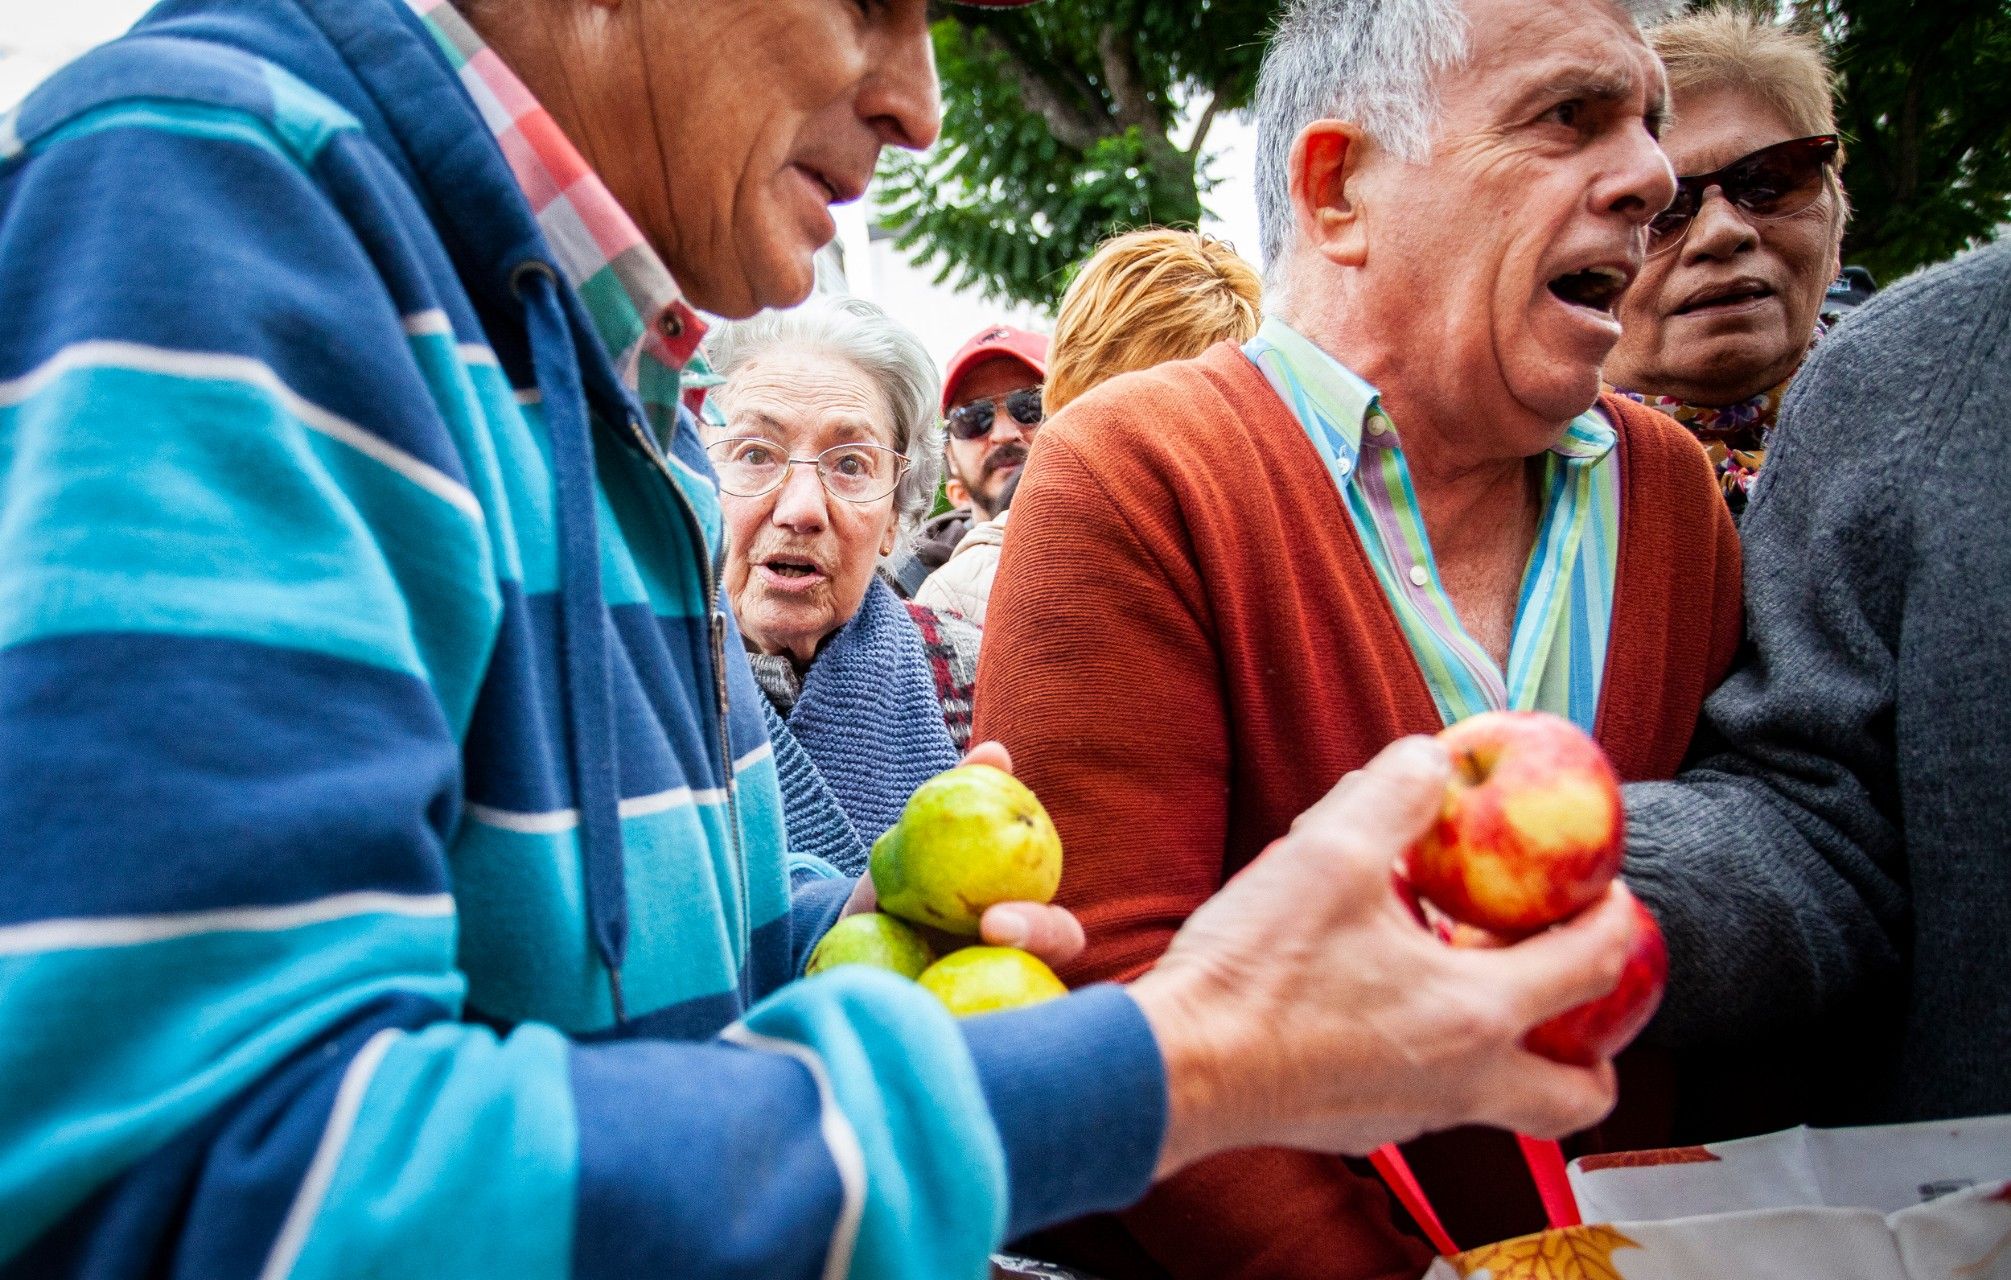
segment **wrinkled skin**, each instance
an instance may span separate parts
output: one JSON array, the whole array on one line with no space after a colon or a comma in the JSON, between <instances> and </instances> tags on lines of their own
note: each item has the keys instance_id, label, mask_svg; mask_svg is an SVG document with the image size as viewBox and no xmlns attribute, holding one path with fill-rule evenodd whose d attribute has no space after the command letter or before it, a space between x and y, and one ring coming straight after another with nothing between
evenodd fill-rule
<instances>
[{"instance_id":1,"label":"wrinkled skin","mask_svg":"<svg viewBox=\"0 0 2011 1280\"><path fill-rule=\"evenodd\" d=\"M808 666L825 640L857 612L872 581L877 558L892 550L898 529L895 493L866 504L839 500L825 490L813 466L797 465L778 488L754 497L720 494L727 538L724 587L744 637L761 652L788 654L800 669ZM825 449L848 443L894 444L893 410L877 385L851 362L822 352L776 350L746 362L717 393L727 426L708 429L708 441L730 436L761 436L783 446L791 458L812 458Z\"/></svg>"},{"instance_id":2,"label":"wrinkled skin","mask_svg":"<svg viewBox=\"0 0 2011 1280\"><path fill-rule=\"evenodd\" d=\"M466 7L474 24L541 102L636 223L696 307L734 319L803 301L814 283L813 254L837 233L828 206L860 197L884 145L925 149L940 131L940 105L924 0L760 0L478 0Z\"/></svg>"},{"instance_id":3,"label":"wrinkled skin","mask_svg":"<svg viewBox=\"0 0 2011 1280\"><path fill-rule=\"evenodd\" d=\"M1602 0L1533 4L1522 0L1473 0L1467 7L1474 48L1468 64L1443 76L1439 134L1427 158L1411 164L1345 122L1315 122L1295 142L1296 243L1287 262L1289 319L1381 391L1415 469L1452 474L1532 457L1549 448L1600 392L1599 369L1619 339L1620 325L1608 311L1562 301L1549 286L1561 277L1597 265L1630 275L1640 265L1646 223L1673 198L1673 174L1656 140L1667 92L1660 64L1621 9Z\"/></svg>"},{"instance_id":4,"label":"wrinkled skin","mask_svg":"<svg viewBox=\"0 0 2011 1280\"><path fill-rule=\"evenodd\" d=\"M1678 247L1650 258L1622 304L1623 337L1607 364L1607 376L1615 386L1707 406L1732 405L1789 379L1804 358L1827 285L1838 273L1843 223L1841 194L1831 185L1807 210L1776 219L1752 218L1712 191ZM1714 85L1678 94L1663 144L1679 174L1708 173L1758 149L1802 135L1758 96L1736 87ZM1751 302L1691 308L1701 295L1739 280L1763 286L1769 296Z\"/></svg>"}]
</instances>

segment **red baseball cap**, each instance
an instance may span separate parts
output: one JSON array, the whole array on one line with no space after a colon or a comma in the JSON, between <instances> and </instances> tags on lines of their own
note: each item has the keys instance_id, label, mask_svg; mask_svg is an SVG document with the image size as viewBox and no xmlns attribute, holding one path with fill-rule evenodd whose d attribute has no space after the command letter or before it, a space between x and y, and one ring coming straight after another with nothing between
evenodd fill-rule
<instances>
[{"instance_id":1,"label":"red baseball cap","mask_svg":"<svg viewBox=\"0 0 2011 1280\"><path fill-rule=\"evenodd\" d=\"M1045 336L1006 325L995 325L982 331L963 346L949 362L943 384L942 411L948 413L956 389L970 369L987 359L1002 357L1016 360L1028 367L1038 381L1045 381L1049 342Z\"/></svg>"}]
</instances>

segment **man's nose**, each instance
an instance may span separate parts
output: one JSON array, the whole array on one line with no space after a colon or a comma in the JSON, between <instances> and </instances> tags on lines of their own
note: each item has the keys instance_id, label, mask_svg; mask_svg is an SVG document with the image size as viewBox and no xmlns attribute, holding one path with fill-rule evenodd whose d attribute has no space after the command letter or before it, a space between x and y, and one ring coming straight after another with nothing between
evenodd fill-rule
<instances>
[{"instance_id":1,"label":"man's nose","mask_svg":"<svg viewBox=\"0 0 2011 1280\"><path fill-rule=\"evenodd\" d=\"M793 463L776 493L770 519L773 524L799 532L813 532L821 530L828 521L827 496L815 466L807 462Z\"/></svg>"},{"instance_id":2,"label":"man's nose","mask_svg":"<svg viewBox=\"0 0 2011 1280\"><path fill-rule=\"evenodd\" d=\"M1024 441L1027 429L1001 404L996 407L994 421L989 438L990 445L994 447L1007 443Z\"/></svg>"},{"instance_id":3,"label":"man's nose","mask_svg":"<svg viewBox=\"0 0 2011 1280\"><path fill-rule=\"evenodd\" d=\"M1691 261L1725 258L1755 248L1758 239L1756 230L1740 210L1729 201L1717 187L1707 190L1683 244L1683 259Z\"/></svg>"},{"instance_id":4,"label":"man's nose","mask_svg":"<svg viewBox=\"0 0 2011 1280\"><path fill-rule=\"evenodd\" d=\"M941 94L933 57L933 42L929 33L925 6L915 4L912 15L887 32L875 49L876 64L863 86L858 108L860 116L868 121L882 144L923 151L935 142L941 129Z\"/></svg>"},{"instance_id":5,"label":"man's nose","mask_svg":"<svg viewBox=\"0 0 2011 1280\"><path fill-rule=\"evenodd\" d=\"M1656 138L1644 127L1626 132L1620 158L1599 198L1600 208L1624 214L1637 224L1644 225L1666 209L1675 196L1676 182L1672 166Z\"/></svg>"}]
</instances>

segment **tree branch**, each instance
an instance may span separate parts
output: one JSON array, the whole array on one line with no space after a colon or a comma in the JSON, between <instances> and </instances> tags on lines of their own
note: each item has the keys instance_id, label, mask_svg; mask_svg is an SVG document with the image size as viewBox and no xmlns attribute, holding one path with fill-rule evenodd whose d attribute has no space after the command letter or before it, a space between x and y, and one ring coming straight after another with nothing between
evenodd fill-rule
<instances>
[{"instance_id":1,"label":"tree branch","mask_svg":"<svg viewBox=\"0 0 2011 1280\"><path fill-rule=\"evenodd\" d=\"M1201 157L1201 149L1204 144L1222 101L1223 93L1218 90L1211 98L1196 124L1185 150L1186 155L1198 164Z\"/></svg>"},{"instance_id":2,"label":"tree branch","mask_svg":"<svg viewBox=\"0 0 2011 1280\"><path fill-rule=\"evenodd\" d=\"M1133 58L1130 42L1113 27L1104 27L1098 34L1097 47L1104 74L1105 85L1111 96L1119 125L1126 128L1137 127L1148 138L1165 141L1166 135L1157 111L1143 83L1143 77Z\"/></svg>"},{"instance_id":3,"label":"tree branch","mask_svg":"<svg viewBox=\"0 0 2011 1280\"><path fill-rule=\"evenodd\" d=\"M1041 117L1057 140L1078 151L1088 151L1105 133L1098 119L1079 104L1069 101L1058 88L1022 59L1011 46L987 30L975 27L971 33L981 49L1002 55L1006 68L1019 89L1022 102L1030 110Z\"/></svg>"}]
</instances>

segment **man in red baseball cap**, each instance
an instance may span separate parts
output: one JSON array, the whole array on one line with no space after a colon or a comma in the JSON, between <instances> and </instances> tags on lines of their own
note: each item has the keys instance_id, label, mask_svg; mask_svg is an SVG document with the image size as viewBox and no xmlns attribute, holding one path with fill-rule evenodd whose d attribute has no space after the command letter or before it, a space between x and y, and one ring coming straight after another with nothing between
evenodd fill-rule
<instances>
[{"instance_id":1,"label":"man in red baseball cap","mask_svg":"<svg viewBox=\"0 0 2011 1280\"><path fill-rule=\"evenodd\" d=\"M932 572L913 597L919 602L956 612L983 626L990 583L1003 542L1006 511L1032 445L1032 435L1044 419L1043 394L1048 344L1046 337L1006 325L994 325L978 333L951 359L944 383L946 494L957 509L925 524L909 554Z\"/></svg>"},{"instance_id":2,"label":"man in red baseball cap","mask_svg":"<svg viewBox=\"0 0 2011 1280\"><path fill-rule=\"evenodd\" d=\"M918 599L925 583L958 550L967 535L996 521L1004 513L1031 446L1031 436L1044 417L1040 396L1045 378L1048 341L1044 336L999 323L978 332L950 360L943 385L942 408L945 418L945 492L954 509L925 522L910 542L888 564L895 586L903 595ZM940 605L969 615L962 603L943 600ZM1002 528L990 533L994 546L1002 537Z\"/></svg>"},{"instance_id":3,"label":"man in red baseball cap","mask_svg":"<svg viewBox=\"0 0 2011 1280\"><path fill-rule=\"evenodd\" d=\"M1005 325L994 325L974 336L951 360L945 376L942 405L946 423L947 489L953 503L971 508L976 523L992 519L1007 507L1002 493L1023 467L1034 434L1044 417L1041 402L1048 347L1047 337Z\"/></svg>"}]
</instances>

